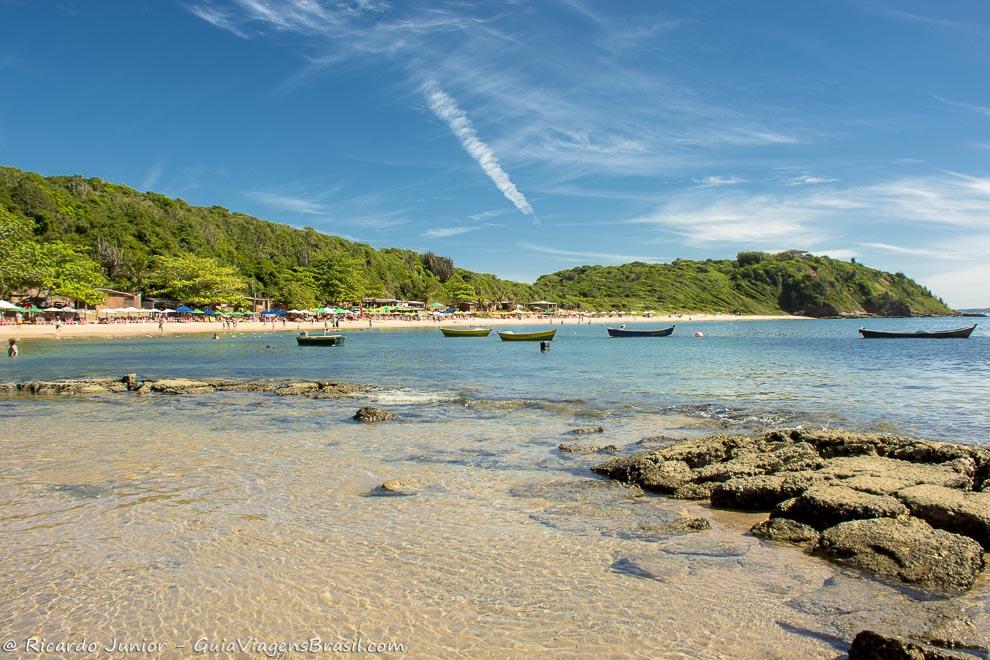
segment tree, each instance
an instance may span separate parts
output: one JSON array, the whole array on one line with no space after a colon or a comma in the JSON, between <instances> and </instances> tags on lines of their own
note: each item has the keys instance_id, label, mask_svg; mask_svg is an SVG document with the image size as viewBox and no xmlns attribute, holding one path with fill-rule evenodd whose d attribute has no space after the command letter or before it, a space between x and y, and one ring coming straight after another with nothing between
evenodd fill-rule
<instances>
[{"instance_id":1,"label":"tree","mask_svg":"<svg viewBox=\"0 0 990 660\"><path fill-rule=\"evenodd\" d=\"M38 245L33 238L33 224L31 220L20 215L15 215L0 204L0 296L7 298L14 291L31 286L40 280Z\"/></svg>"},{"instance_id":2,"label":"tree","mask_svg":"<svg viewBox=\"0 0 990 660\"><path fill-rule=\"evenodd\" d=\"M312 309L318 306L318 289L312 270L308 268L295 268L281 270L276 273L275 281L272 286L272 296L275 301L291 309Z\"/></svg>"},{"instance_id":3,"label":"tree","mask_svg":"<svg viewBox=\"0 0 990 660\"><path fill-rule=\"evenodd\" d=\"M474 287L469 284L462 279L458 278L449 280L442 288L442 292L441 297L449 304L455 304L463 302L474 301L477 297L477 292Z\"/></svg>"},{"instance_id":4,"label":"tree","mask_svg":"<svg viewBox=\"0 0 990 660\"><path fill-rule=\"evenodd\" d=\"M246 282L235 267L220 264L216 259L188 255L176 257L157 256L151 283L151 292L160 295L164 295L182 302L196 305L227 304L235 305L244 303L247 287Z\"/></svg>"},{"instance_id":5,"label":"tree","mask_svg":"<svg viewBox=\"0 0 990 660\"><path fill-rule=\"evenodd\" d=\"M312 263L312 270L318 293L328 303L350 303L361 299L365 294L368 284L356 260L342 253L334 253L330 252L321 256Z\"/></svg>"},{"instance_id":6,"label":"tree","mask_svg":"<svg viewBox=\"0 0 990 660\"><path fill-rule=\"evenodd\" d=\"M40 266L39 270L40 276L39 288L47 292L46 298L53 295L60 296L91 305L103 302L107 296L97 288L106 285L107 281L99 265L95 260L69 244L59 241L41 244L39 251Z\"/></svg>"},{"instance_id":7,"label":"tree","mask_svg":"<svg viewBox=\"0 0 990 660\"><path fill-rule=\"evenodd\" d=\"M454 273L454 266L453 262L450 258L439 256L430 251L422 255L422 261L427 270L439 279L441 283L446 283Z\"/></svg>"}]
</instances>

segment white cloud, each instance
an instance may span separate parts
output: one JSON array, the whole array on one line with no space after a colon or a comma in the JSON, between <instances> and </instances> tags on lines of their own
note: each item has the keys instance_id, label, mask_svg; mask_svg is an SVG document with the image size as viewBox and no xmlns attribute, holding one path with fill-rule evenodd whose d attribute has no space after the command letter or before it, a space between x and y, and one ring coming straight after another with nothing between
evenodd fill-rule
<instances>
[{"instance_id":1,"label":"white cloud","mask_svg":"<svg viewBox=\"0 0 990 660\"><path fill-rule=\"evenodd\" d=\"M326 212L325 207L321 204L309 199L275 193L259 191L247 191L245 194L250 198L270 208L278 210L307 214L322 214Z\"/></svg>"},{"instance_id":2,"label":"white cloud","mask_svg":"<svg viewBox=\"0 0 990 660\"><path fill-rule=\"evenodd\" d=\"M803 175L796 176L785 180L785 185L791 186L810 185L817 185L826 183L837 182L837 178L818 176L805 174Z\"/></svg>"},{"instance_id":3,"label":"white cloud","mask_svg":"<svg viewBox=\"0 0 990 660\"><path fill-rule=\"evenodd\" d=\"M692 179L701 187L719 187L735 185L746 183L747 179L734 175L711 175L706 177Z\"/></svg>"},{"instance_id":4,"label":"white cloud","mask_svg":"<svg viewBox=\"0 0 990 660\"><path fill-rule=\"evenodd\" d=\"M990 117L990 107L948 99L937 95L932 95L932 97L944 104L986 116Z\"/></svg>"},{"instance_id":5,"label":"white cloud","mask_svg":"<svg viewBox=\"0 0 990 660\"><path fill-rule=\"evenodd\" d=\"M447 227L443 228L432 228L423 232L422 236L429 238L444 238L451 237L467 233L479 229L479 227Z\"/></svg>"},{"instance_id":6,"label":"white cloud","mask_svg":"<svg viewBox=\"0 0 990 660\"><path fill-rule=\"evenodd\" d=\"M519 242L519 247L538 253L561 257L572 257L582 261L593 260L600 260L613 263L626 263L635 261L650 262L658 262L659 260L655 257L621 254L604 252L588 251L580 251L564 250L542 245L525 242Z\"/></svg>"},{"instance_id":7,"label":"white cloud","mask_svg":"<svg viewBox=\"0 0 990 660\"><path fill-rule=\"evenodd\" d=\"M922 279L923 284L944 298L949 305L956 308L981 308L990 306L990 294L986 285L990 278L990 264L975 264L935 274Z\"/></svg>"},{"instance_id":8,"label":"white cloud","mask_svg":"<svg viewBox=\"0 0 990 660\"><path fill-rule=\"evenodd\" d=\"M880 242L864 242L859 245L879 251L902 255L917 256L937 256L936 252L932 250L923 248L911 248Z\"/></svg>"},{"instance_id":9,"label":"white cloud","mask_svg":"<svg viewBox=\"0 0 990 660\"><path fill-rule=\"evenodd\" d=\"M163 172L164 164L161 160L155 162L144 178L141 185L141 189L145 191L149 191L155 188L157 185Z\"/></svg>"},{"instance_id":10,"label":"white cloud","mask_svg":"<svg viewBox=\"0 0 990 660\"><path fill-rule=\"evenodd\" d=\"M485 173L509 201L524 215L533 215L533 209L526 197L520 192L503 169L491 148L479 138L469 119L452 98L444 92L436 82L432 81L425 84L423 90L432 111L449 126L464 148L476 161Z\"/></svg>"}]
</instances>

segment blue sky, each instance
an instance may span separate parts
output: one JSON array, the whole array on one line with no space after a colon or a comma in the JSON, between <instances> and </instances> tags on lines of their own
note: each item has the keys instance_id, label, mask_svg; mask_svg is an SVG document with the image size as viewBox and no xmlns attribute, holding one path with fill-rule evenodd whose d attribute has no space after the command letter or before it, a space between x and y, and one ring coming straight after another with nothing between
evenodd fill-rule
<instances>
[{"instance_id":1,"label":"blue sky","mask_svg":"<svg viewBox=\"0 0 990 660\"><path fill-rule=\"evenodd\" d=\"M799 248L910 274L957 306L990 306L990 2L883 0L649 2L568 0L408 3L379 0L0 0L0 162L46 174L81 173L339 235L373 244L437 251L463 266L521 280L578 264L732 257L738 250Z\"/></svg>"}]
</instances>

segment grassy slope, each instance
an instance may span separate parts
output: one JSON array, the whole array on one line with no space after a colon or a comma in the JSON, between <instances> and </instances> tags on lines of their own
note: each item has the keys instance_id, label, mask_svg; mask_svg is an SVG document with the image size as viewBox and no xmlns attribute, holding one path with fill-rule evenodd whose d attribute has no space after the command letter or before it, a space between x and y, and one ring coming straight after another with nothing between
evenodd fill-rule
<instances>
[{"instance_id":1,"label":"grassy slope","mask_svg":"<svg viewBox=\"0 0 990 660\"><path fill-rule=\"evenodd\" d=\"M233 265L256 283L256 293L277 294L279 283L291 278L292 269L304 267L326 251L349 254L360 262L375 293L410 299L432 298L440 289L440 281L425 268L419 254L408 250L374 248L320 232L265 221L218 206L198 207L152 192L142 193L125 186L80 176L48 177L0 166L0 204L33 219L39 238L64 240L87 248L102 264L116 287L141 290L155 255L193 254L213 257ZM789 258L758 256L741 265L735 261L676 261L671 264L633 263L615 267L587 266L545 275L531 286L457 268L454 277L472 285L481 299L528 301L537 297L553 299L575 308L711 312L836 314L840 313L939 314L950 310L910 279L827 258Z\"/></svg>"}]
</instances>

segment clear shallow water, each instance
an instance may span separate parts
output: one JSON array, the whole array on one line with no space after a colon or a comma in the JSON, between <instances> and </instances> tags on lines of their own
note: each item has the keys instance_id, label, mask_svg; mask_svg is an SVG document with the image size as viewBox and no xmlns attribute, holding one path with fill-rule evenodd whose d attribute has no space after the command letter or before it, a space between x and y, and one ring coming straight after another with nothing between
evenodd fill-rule
<instances>
[{"instance_id":1,"label":"clear shallow water","mask_svg":"<svg viewBox=\"0 0 990 660\"><path fill-rule=\"evenodd\" d=\"M436 330L350 332L342 349L297 348L292 334L24 343L21 359L3 362L0 380L118 375L341 379L389 386L367 398L334 400L227 393L183 397L119 395L0 399L0 637L165 642L165 657L188 657L195 640L372 640L404 643L412 656L517 657L540 654L592 657L836 657L860 628L936 635L947 622L976 630L990 629L986 578L966 597L936 602L847 572L788 547L770 546L744 534L757 517L600 486L587 469L606 456L561 453L558 443L616 444L622 453L642 450L641 437L662 433L680 438L710 432L725 420L753 425L769 422L846 423L986 441L988 336L957 342L868 342L855 338L856 322L684 324L669 340L608 340L600 326L562 326L549 354L540 354L536 344L442 338ZM644 537L638 525L668 522L681 516L710 518L712 530L683 536ZM399 422L364 427L349 420L357 405L383 403L399 413ZM368 497L386 478L415 482L411 497ZM564 434L572 427L602 424L606 433L578 438ZM959 324L953 320L871 322L875 325Z\"/></svg>"},{"instance_id":2,"label":"clear shallow water","mask_svg":"<svg viewBox=\"0 0 990 660\"><path fill-rule=\"evenodd\" d=\"M396 403L463 396L472 399L537 399L578 404L589 410L614 414L673 411L760 424L848 425L973 442L990 442L990 323L981 325L969 340L862 340L855 331L863 321L825 321L681 323L672 337L661 339L609 339L600 325L560 325L550 353L541 355L535 343L504 343L495 338L443 338L436 329L350 331L344 348L298 348L293 333L223 335L215 341L205 336L24 342L19 360L3 362L0 380L116 375L132 371L144 376L334 379L402 387L412 391L394 394ZM872 329L948 328L968 324L969 319L882 319L865 322ZM692 337L696 329L705 333L704 340Z\"/></svg>"}]
</instances>

